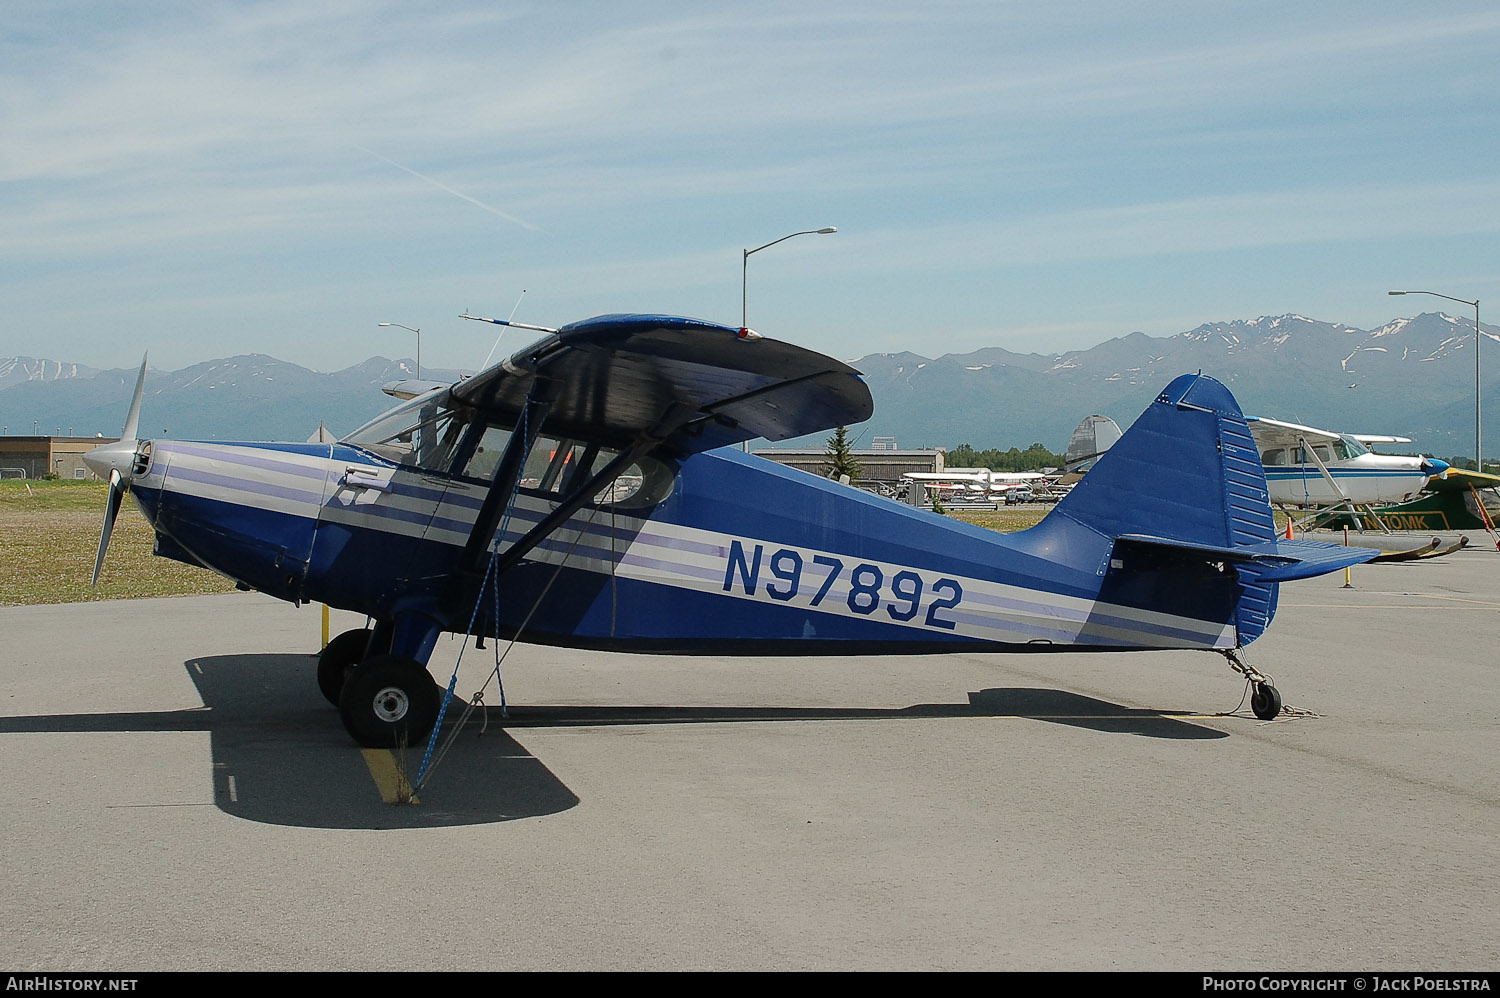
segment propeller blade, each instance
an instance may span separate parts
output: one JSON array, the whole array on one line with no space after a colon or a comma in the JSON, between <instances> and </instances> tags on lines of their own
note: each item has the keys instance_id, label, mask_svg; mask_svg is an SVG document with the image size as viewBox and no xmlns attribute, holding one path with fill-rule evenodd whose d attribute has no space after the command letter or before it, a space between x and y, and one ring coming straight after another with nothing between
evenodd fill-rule
<instances>
[{"instance_id":1,"label":"propeller blade","mask_svg":"<svg viewBox=\"0 0 1500 998\"><path fill-rule=\"evenodd\" d=\"M129 480L122 475L121 466L129 470L138 441L138 425L149 353L143 359L127 417L118 443L96 448L84 457L84 462L100 474L105 467L109 468L107 501L91 584L91 588L96 588L114 526Z\"/></svg>"},{"instance_id":2,"label":"propeller blade","mask_svg":"<svg viewBox=\"0 0 1500 998\"><path fill-rule=\"evenodd\" d=\"M121 434L121 440L137 438L138 421L143 392L144 382L146 375L148 353L143 359L132 401L128 412L127 419Z\"/></svg>"},{"instance_id":3,"label":"propeller blade","mask_svg":"<svg viewBox=\"0 0 1500 998\"><path fill-rule=\"evenodd\" d=\"M119 512L124 493L124 487L121 476L118 470L111 469L106 507L91 584L92 589L96 587L111 536L114 523Z\"/></svg>"}]
</instances>

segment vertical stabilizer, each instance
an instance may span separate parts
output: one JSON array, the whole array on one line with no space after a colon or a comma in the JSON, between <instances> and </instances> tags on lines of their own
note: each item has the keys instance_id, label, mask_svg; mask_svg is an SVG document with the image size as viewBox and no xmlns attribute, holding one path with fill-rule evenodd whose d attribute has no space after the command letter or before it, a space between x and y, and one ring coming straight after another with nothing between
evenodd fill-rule
<instances>
[{"instance_id":1,"label":"vertical stabilizer","mask_svg":"<svg viewBox=\"0 0 1500 998\"><path fill-rule=\"evenodd\" d=\"M1184 375L1174 380L1059 504L1053 514L1115 539L1123 535L1144 535L1209 547L1241 547L1274 541L1275 534L1265 477L1253 438L1234 396L1217 380L1201 375ZM1235 623L1241 643L1247 643L1263 632L1275 611L1276 583L1259 583L1257 565L1242 565L1237 572L1243 592L1235 610Z\"/></svg>"}]
</instances>

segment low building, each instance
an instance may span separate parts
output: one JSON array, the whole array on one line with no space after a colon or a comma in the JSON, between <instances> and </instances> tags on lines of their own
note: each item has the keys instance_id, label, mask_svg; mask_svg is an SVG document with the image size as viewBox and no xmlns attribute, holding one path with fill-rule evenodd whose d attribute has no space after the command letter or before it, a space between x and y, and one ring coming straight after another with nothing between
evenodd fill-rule
<instances>
[{"instance_id":1,"label":"low building","mask_svg":"<svg viewBox=\"0 0 1500 998\"><path fill-rule=\"evenodd\" d=\"M62 479L88 480L98 478L83 464L82 455L95 447L114 442L119 438L58 436L8 436L0 436L0 477L40 479L51 473Z\"/></svg>"},{"instance_id":2,"label":"low building","mask_svg":"<svg viewBox=\"0 0 1500 998\"><path fill-rule=\"evenodd\" d=\"M904 473L939 473L945 470L945 448L906 450L892 448L857 449L850 452L861 467L860 482L885 484L893 486L899 484ZM826 448L768 448L754 451L754 455L822 477L828 458Z\"/></svg>"}]
</instances>

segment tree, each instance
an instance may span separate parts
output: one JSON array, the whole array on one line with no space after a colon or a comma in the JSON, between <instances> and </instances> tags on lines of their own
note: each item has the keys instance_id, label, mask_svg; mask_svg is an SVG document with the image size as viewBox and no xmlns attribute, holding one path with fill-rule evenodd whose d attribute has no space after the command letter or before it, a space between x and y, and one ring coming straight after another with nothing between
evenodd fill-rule
<instances>
[{"instance_id":1,"label":"tree","mask_svg":"<svg viewBox=\"0 0 1500 998\"><path fill-rule=\"evenodd\" d=\"M828 440L825 453L824 474L828 477L837 479L846 474L851 483L861 476L861 467L852 452L847 427L839 426Z\"/></svg>"},{"instance_id":2,"label":"tree","mask_svg":"<svg viewBox=\"0 0 1500 998\"><path fill-rule=\"evenodd\" d=\"M1063 467L1065 456L1049 451L1039 443L1034 443L1024 451L1012 446L1007 452L996 449L975 450L970 444L964 443L947 451L946 465L950 467L987 467L994 471L1020 472L1036 470L1045 467Z\"/></svg>"}]
</instances>

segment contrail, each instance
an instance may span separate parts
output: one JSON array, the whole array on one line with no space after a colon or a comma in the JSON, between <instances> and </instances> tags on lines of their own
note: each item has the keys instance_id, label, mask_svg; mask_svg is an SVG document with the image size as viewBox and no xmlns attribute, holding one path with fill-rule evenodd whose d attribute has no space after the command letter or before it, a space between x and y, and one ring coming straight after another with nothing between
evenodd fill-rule
<instances>
[{"instance_id":1,"label":"contrail","mask_svg":"<svg viewBox=\"0 0 1500 998\"><path fill-rule=\"evenodd\" d=\"M381 161L408 173L417 178L499 217L531 231L540 232L544 231L539 227L487 204L475 198L454 189L433 178L420 173L363 146L355 145L355 148Z\"/></svg>"}]
</instances>

